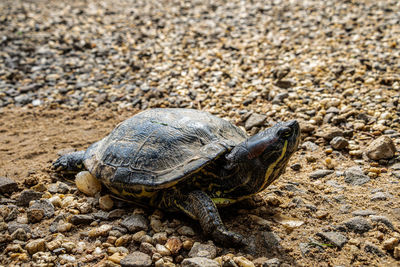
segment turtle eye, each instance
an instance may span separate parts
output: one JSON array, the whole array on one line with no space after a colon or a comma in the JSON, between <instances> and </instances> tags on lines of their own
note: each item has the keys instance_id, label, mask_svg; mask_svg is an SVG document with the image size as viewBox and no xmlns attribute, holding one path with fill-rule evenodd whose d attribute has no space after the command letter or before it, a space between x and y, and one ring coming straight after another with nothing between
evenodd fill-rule
<instances>
[{"instance_id":1,"label":"turtle eye","mask_svg":"<svg viewBox=\"0 0 400 267\"><path fill-rule=\"evenodd\" d=\"M292 134L292 129L288 127L284 127L278 130L278 134L280 137L287 138L291 136Z\"/></svg>"}]
</instances>

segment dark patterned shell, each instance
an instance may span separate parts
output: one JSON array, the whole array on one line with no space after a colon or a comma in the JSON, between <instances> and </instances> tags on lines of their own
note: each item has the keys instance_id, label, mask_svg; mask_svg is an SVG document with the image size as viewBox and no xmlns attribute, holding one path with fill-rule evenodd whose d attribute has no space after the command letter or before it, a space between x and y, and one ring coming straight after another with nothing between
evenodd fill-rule
<instances>
[{"instance_id":1,"label":"dark patterned shell","mask_svg":"<svg viewBox=\"0 0 400 267\"><path fill-rule=\"evenodd\" d=\"M205 112L188 109L151 109L138 114L126 120L120 124L106 137L87 149L84 162L89 171L100 179L109 184L141 185L148 187L163 188L171 186L185 177L199 169L220 155L227 152L234 146L247 138L246 133L229 122Z\"/></svg>"}]
</instances>

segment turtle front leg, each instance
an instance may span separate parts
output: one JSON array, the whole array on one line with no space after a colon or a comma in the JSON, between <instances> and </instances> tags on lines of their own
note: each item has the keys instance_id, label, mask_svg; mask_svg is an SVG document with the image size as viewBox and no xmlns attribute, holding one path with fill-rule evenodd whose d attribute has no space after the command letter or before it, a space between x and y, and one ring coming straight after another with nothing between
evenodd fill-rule
<instances>
[{"instance_id":1,"label":"turtle front leg","mask_svg":"<svg viewBox=\"0 0 400 267\"><path fill-rule=\"evenodd\" d=\"M78 172L82 170L83 168L83 163L85 151L77 151L60 156L53 164L54 169L61 172L67 172L65 173L74 172Z\"/></svg>"},{"instance_id":2,"label":"turtle front leg","mask_svg":"<svg viewBox=\"0 0 400 267\"><path fill-rule=\"evenodd\" d=\"M189 194L187 198L179 208L188 215L194 219L198 220L203 230L206 235L211 235L215 241L225 246L233 246L244 245L244 240L242 236L226 229L221 219L217 208L210 197L202 191L194 191Z\"/></svg>"}]
</instances>

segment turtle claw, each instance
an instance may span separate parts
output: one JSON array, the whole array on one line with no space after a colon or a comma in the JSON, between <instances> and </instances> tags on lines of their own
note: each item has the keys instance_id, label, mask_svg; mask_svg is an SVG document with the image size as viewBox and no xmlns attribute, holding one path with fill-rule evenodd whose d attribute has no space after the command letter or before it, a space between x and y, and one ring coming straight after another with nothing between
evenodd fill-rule
<instances>
[{"instance_id":1,"label":"turtle claw","mask_svg":"<svg viewBox=\"0 0 400 267\"><path fill-rule=\"evenodd\" d=\"M217 242L227 247L233 247L231 246L240 247L246 245L246 243L243 237L244 236L242 236L238 234L227 230L228 229L222 228L217 228L212 234L212 236L216 242Z\"/></svg>"}]
</instances>

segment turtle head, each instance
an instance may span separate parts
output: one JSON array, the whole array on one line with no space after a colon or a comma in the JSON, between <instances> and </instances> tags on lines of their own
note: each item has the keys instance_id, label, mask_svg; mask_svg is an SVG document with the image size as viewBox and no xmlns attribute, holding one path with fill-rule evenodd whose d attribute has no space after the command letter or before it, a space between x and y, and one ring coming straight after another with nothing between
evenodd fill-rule
<instances>
[{"instance_id":1,"label":"turtle head","mask_svg":"<svg viewBox=\"0 0 400 267\"><path fill-rule=\"evenodd\" d=\"M235 167L239 167L257 174L254 178L263 180L262 185L261 189L263 189L275 180L283 171L290 157L296 150L298 146L300 138L300 128L298 122L294 120L291 121L278 123L272 127L265 130L249 138L232 149L230 153L226 156L227 162L226 169L231 169ZM256 168L260 170L251 170Z\"/></svg>"}]
</instances>

